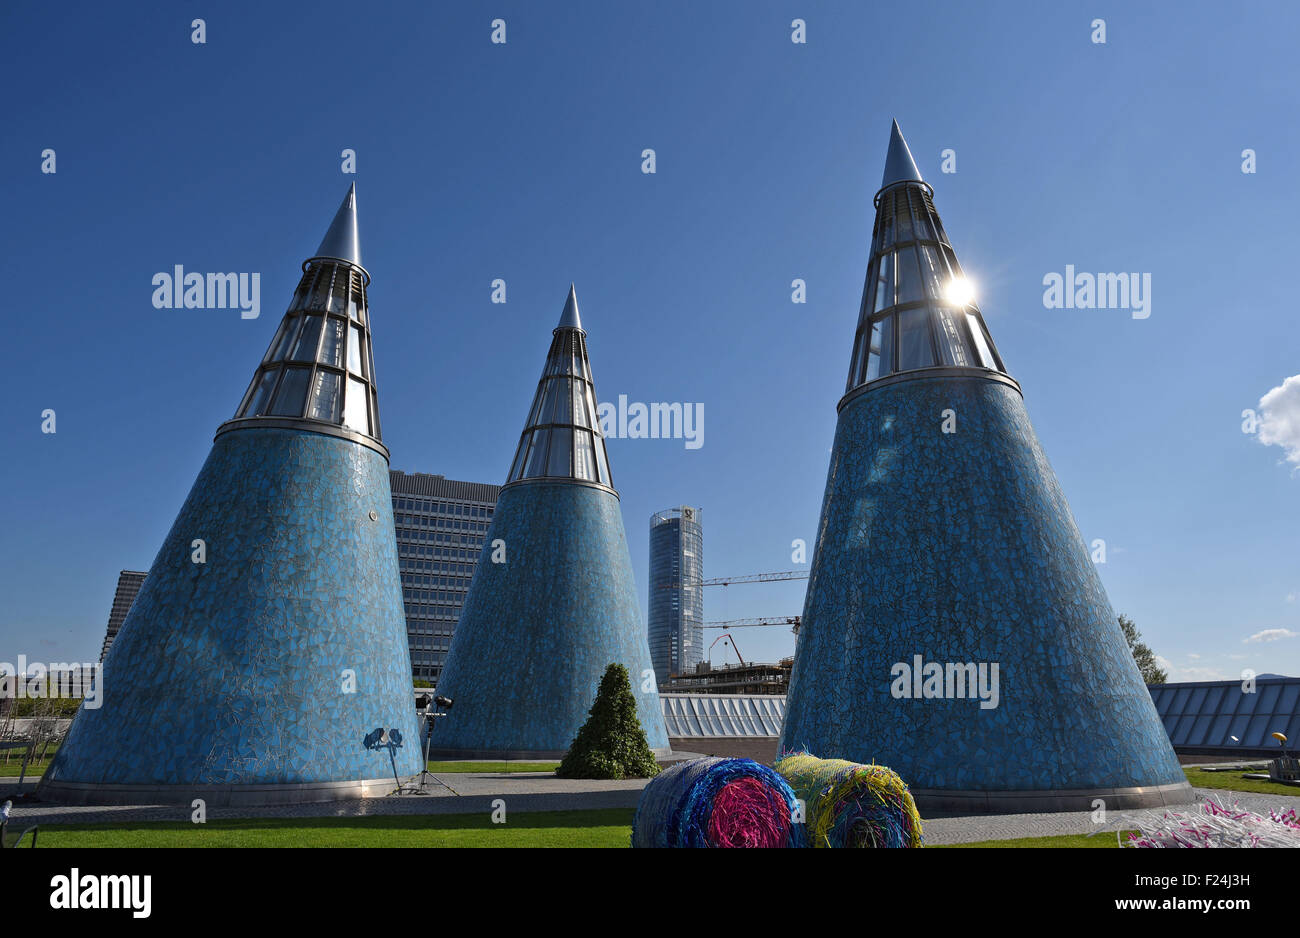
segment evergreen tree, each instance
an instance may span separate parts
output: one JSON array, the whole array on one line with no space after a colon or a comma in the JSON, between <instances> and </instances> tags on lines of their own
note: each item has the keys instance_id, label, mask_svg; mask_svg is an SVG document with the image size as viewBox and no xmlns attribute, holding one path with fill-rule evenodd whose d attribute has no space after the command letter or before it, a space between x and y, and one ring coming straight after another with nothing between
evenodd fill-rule
<instances>
[{"instance_id":1,"label":"evergreen tree","mask_svg":"<svg viewBox=\"0 0 1300 938\"><path fill-rule=\"evenodd\" d=\"M622 664L611 663L603 676L588 718L577 734L556 773L558 777L605 779L640 778L654 777L660 771L637 716L636 705L627 670Z\"/></svg>"},{"instance_id":2,"label":"evergreen tree","mask_svg":"<svg viewBox=\"0 0 1300 938\"><path fill-rule=\"evenodd\" d=\"M1118 620L1131 653L1146 684L1162 684L1167 682L1168 678L1167 672L1158 666L1155 655L1151 648L1141 641L1141 634L1133 621L1125 615L1120 614Z\"/></svg>"}]
</instances>

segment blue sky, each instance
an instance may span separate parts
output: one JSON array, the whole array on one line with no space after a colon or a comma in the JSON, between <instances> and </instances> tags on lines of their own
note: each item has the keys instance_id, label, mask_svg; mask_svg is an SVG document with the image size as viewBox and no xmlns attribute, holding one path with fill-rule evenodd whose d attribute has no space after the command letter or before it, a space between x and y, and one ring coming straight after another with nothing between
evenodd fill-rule
<instances>
[{"instance_id":1,"label":"blue sky","mask_svg":"<svg viewBox=\"0 0 1300 938\"><path fill-rule=\"evenodd\" d=\"M612 440L608 446L644 602L649 515L684 502L704 508L707 576L791 569L791 540L813 539L856 317L891 117L899 120L999 345L1086 538L1107 541L1102 575L1115 609L1130 614L1178 679L1234 677L1242 668L1300 674L1300 476L1300 366L1293 250L1300 134L1293 50L1297 10L1258 4L1237 15L1203 4L923 4L888 28L866 3L474 3L115 5L7 3L0 17L6 124L0 155L7 193L0 245L8 311L0 412L6 437L0 491L0 658L96 658L119 569L147 569L223 421L230 416L347 184L356 179L384 430L395 468L486 482L503 481L570 280L576 283L600 398L703 403L704 447L688 451L679 440ZM260 271L263 313L153 309L151 277L178 264L192 271ZM1136 321L1123 310L1045 309L1043 275L1076 269L1151 273L1151 318ZM706 619L799 613L804 582L710 589ZM745 657L770 660L793 650L786 630L739 632ZM1241 413L1274 389L1260 434L1243 434ZM192 17L206 18L207 44L190 42ZM342 149L357 150L356 176L340 173ZM507 20L507 43L489 42L493 17ZM792 279L807 281L807 304L790 303ZM789 41L794 17L807 21L807 44ZM490 303L493 279L506 280L508 303ZM41 174L43 149L56 150L57 174ZM40 433L44 409L57 411L57 434ZM657 173L640 172L644 148L656 149ZM942 149L956 151L956 173L940 173ZM1106 19L1106 44L1090 41L1094 18ZM1241 172L1243 149L1257 151L1257 173Z\"/></svg>"}]
</instances>

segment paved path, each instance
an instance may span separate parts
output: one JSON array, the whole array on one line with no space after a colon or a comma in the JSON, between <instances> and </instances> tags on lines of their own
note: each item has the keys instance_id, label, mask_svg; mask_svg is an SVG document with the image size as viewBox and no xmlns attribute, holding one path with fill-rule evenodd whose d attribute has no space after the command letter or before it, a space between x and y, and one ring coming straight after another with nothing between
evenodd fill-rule
<instances>
[{"instance_id":1,"label":"paved path","mask_svg":"<svg viewBox=\"0 0 1300 938\"><path fill-rule=\"evenodd\" d=\"M1042 814L992 815L922 819L926 844L935 845L1075 834L1091 834L1100 830L1095 836L1114 838L1114 831L1125 829L1125 817L1146 812L1110 812L1105 825L1094 824L1091 812L1077 812ZM1197 799L1214 798L1227 805L1237 803L1244 809L1264 814L1272 810L1300 809L1300 797L1237 792L1213 789L1195 788ZM1162 809L1184 813L1195 806L1186 805Z\"/></svg>"},{"instance_id":2,"label":"paved path","mask_svg":"<svg viewBox=\"0 0 1300 938\"><path fill-rule=\"evenodd\" d=\"M646 780L604 781L558 779L548 773L450 773L442 777L460 794L456 795L441 789L431 789L431 794L260 808L212 808L207 812L210 819L269 818L364 817L392 815L491 813L496 799L503 799L508 813L635 807ZM925 843L935 845L1098 832L1090 812L1042 814L988 815L924 819ZM124 825L144 821L189 821L191 810L188 806L69 806L29 802L12 807L12 821L15 826L103 823ZM1199 798L1213 797L1259 813L1300 807L1300 797L1195 789ZM1124 827L1127 812L1111 813L1097 837L1114 837L1114 831Z\"/></svg>"}]
</instances>

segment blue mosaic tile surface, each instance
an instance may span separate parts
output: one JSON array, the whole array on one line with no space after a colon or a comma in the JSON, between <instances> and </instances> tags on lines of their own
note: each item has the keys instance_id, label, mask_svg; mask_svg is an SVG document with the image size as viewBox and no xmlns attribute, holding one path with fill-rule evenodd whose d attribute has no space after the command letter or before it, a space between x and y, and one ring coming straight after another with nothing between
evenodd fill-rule
<instances>
[{"instance_id":1,"label":"blue mosaic tile surface","mask_svg":"<svg viewBox=\"0 0 1300 938\"><path fill-rule=\"evenodd\" d=\"M363 738L376 727L399 728L405 741L395 753L398 773L413 774L421 769L386 459L370 449L338 438L293 430L259 428L230 432L217 439L104 663L104 704L97 710L82 709L46 775L51 780L121 784L269 784L372 779L393 775L389 752L365 748ZM207 563L191 562L191 541L206 540ZM355 673L355 693L343 692L347 669Z\"/></svg>"},{"instance_id":2,"label":"blue mosaic tile surface","mask_svg":"<svg viewBox=\"0 0 1300 938\"><path fill-rule=\"evenodd\" d=\"M580 484L532 482L506 487L501 493L438 686L438 692L454 699L449 715L435 723L432 740L435 750L565 751L585 721L606 667L616 661L627 667L638 706L638 717L652 749L668 747L659 698L653 680L647 693L641 687L643 672L651 668L646 629L640 611L619 503L610 492ZM492 563L492 541L505 540L507 563Z\"/></svg>"},{"instance_id":3,"label":"blue mosaic tile surface","mask_svg":"<svg viewBox=\"0 0 1300 938\"><path fill-rule=\"evenodd\" d=\"M890 765L914 788L960 791L1052 790L1159 785L1185 780L1056 478L1038 443L1018 391L977 377L919 379L868 391L847 405L839 416L781 742L784 748L805 747L816 755ZM891 666L920 654L925 662L999 662L1000 702L985 711L972 699L895 699L891 692ZM941 433L942 410L955 410L957 433Z\"/></svg>"}]
</instances>

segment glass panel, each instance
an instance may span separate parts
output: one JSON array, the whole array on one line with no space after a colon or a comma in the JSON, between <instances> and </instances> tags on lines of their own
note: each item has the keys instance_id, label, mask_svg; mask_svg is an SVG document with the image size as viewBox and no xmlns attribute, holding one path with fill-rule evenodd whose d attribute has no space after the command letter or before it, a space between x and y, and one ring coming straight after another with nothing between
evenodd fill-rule
<instances>
[{"instance_id":1,"label":"glass panel","mask_svg":"<svg viewBox=\"0 0 1300 938\"><path fill-rule=\"evenodd\" d=\"M361 333L357 326L349 324L347 355L347 370L358 375L362 374L361 361Z\"/></svg>"},{"instance_id":2,"label":"glass panel","mask_svg":"<svg viewBox=\"0 0 1300 938\"><path fill-rule=\"evenodd\" d=\"M295 346L292 358L297 361L315 361L317 347L323 318L315 314L307 317L302 331Z\"/></svg>"},{"instance_id":3,"label":"glass panel","mask_svg":"<svg viewBox=\"0 0 1300 938\"><path fill-rule=\"evenodd\" d=\"M938 309L936 319L937 334L940 359L940 364L954 366L966 366L973 363L970 358L964 337L964 330L951 309Z\"/></svg>"},{"instance_id":4,"label":"glass panel","mask_svg":"<svg viewBox=\"0 0 1300 938\"><path fill-rule=\"evenodd\" d=\"M302 415L311 372L310 368L288 368L275 396L274 404L269 411L270 415L297 417Z\"/></svg>"},{"instance_id":5,"label":"glass panel","mask_svg":"<svg viewBox=\"0 0 1300 938\"><path fill-rule=\"evenodd\" d=\"M272 390L279 375L279 368L271 368L262 377L259 387L246 415L251 416L259 416L265 414Z\"/></svg>"},{"instance_id":6,"label":"glass panel","mask_svg":"<svg viewBox=\"0 0 1300 938\"><path fill-rule=\"evenodd\" d=\"M892 254L884 254L880 260L880 273L877 279L877 291L873 310L878 311L894 304L893 282L893 271Z\"/></svg>"},{"instance_id":7,"label":"glass panel","mask_svg":"<svg viewBox=\"0 0 1300 938\"><path fill-rule=\"evenodd\" d=\"M379 411L377 401L377 390L371 386L370 393L371 405L372 435L377 439L382 439Z\"/></svg>"},{"instance_id":8,"label":"glass panel","mask_svg":"<svg viewBox=\"0 0 1300 938\"><path fill-rule=\"evenodd\" d=\"M896 241L900 243L912 240L913 236L912 222L907 198L905 193L900 193L897 204Z\"/></svg>"},{"instance_id":9,"label":"glass panel","mask_svg":"<svg viewBox=\"0 0 1300 938\"><path fill-rule=\"evenodd\" d=\"M991 350L985 340L982 326L975 314L966 312L966 318L981 366L995 370L997 366Z\"/></svg>"},{"instance_id":10,"label":"glass panel","mask_svg":"<svg viewBox=\"0 0 1300 938\"><path fill-rule=\"evenodd\" d=\"M368 408L368 395L365 383L350 377L347 379L343 425L363 433L369 433Z\"/></svg>"},{"instance_id":11,"label":"glass panel","mask_svg":"<svg viewBox=\"0 0 1300 938\"><path fill-rule=\"evenodd\" d=\"M863 381L863 362L867 341L868 330L859 332L856 336L850 366L847 391Z\"/></svg>"},{"instance_id":12,"label":"glass panel","mask_svg":"<svg viewBox=\"0 0 1300 938\"><path fill-rule=\"evenodd\" d=\"M572 445L572 430L566 427L552 430L547 472L547 476L567 476L571 475Z\"/></svg>"},{"instance_id":13,"label":"glass panel","mask_svg":"<svg viewBox=\"0 0 1300 938\"><path fill-rule=\"evenodd\" d=\"M290 310L293 311L305 308L307 298L310 294L311 290L311 279L305 276L300 282L296 290L290 305Z\"/></svg>"},{"instance_id":14,"label":"glass panel","mask_svg":"<svg viewBox=\"0 0 1300 938\"><path fill-rule=\"evenodd\" d=\"M930 223L930 216L922 199L916 207L915 230L916 237L920 239L936 240L935 235Z\"/></svg>"},{"instance_id":15,"label":"glass panel","mask_svg":"<svg viewBox=\"0 0 1300 938\"><path fill-rule=\"evenodd\" d=\"M920 262L922 279L927 293L931 298L942 301L944 297L942 284L946 281L946 268L942 261L936 248L929 245L922 245L918 247L920 254Z\"/></svg>"},{"instance_id":16,"label":"glass panel","mask_svg":"<svg viewBox=\"0 0 1300 938\"><path fill-rule=\"evenodd\" d=\"M535 395L533 403L525 427L533 426L539 423L539 418L542 412L542 406L546 398L545 393L547 385L540 385Z\"/></svg>"},{"instance_id":17,"label":"glass panel","mask_svg":"<svg viewBox=\"0 0 1300 938\"><path fill-rule=\"evenodd\" d=\"M903 303L919 300L923 298L920 275L915 249L911 247L899 248L896 254L897 260L897 303Z\"/></svg>"},{"instance_id":18,"label":"glass panel","mask_svg":"<svg viewBox=\"0 0 1300 938\"><path fill-rule=\"evenodd\" d=\"M285 334L289 328L295 321L285 317L281 322L274 337L268 348L265 356L263 362L271 361L276 359L276 351L283 342Z\"/></svg>"},{"instance_id":19,"label":"glass panel","mask_svg":"<svg viewBox=\"0 0 1300 938\"><path fill-rule=\"evenodd\" d=\"M350 284L351 280L350 273L342 269L338 269L335 274L333 287L328 307L330 312L343 313L350 291Z\"/></svg>"},{"instance_id":20,"label":"glass panel","mask_svg":"<svg viewBox=\"0 0 1300 938\"><path fill-rule=\"evenodd\" d=\"M574 478L592 481L597 481L591 433L584 431L577 431L575 439L575 455Z\"/></svg>"},{"instance_id":21,"label":"glass panel","mask_svg":"<svg viewBox=\"0 0 1300 938\"><path fill-rule=\"evenodd\" d=\"M329 318L324 325L324 336L319 359L322 363L342 368L343 337L346 325L343 319Z\"/></svg>"},{"instance_id":22,"label":"glass panel","mask_svg":"<svg viewBox=\"0 0 1300 938\"><path fill-rule=\"evenodd\" d=\"M339 417L341 376L335 373L319 370L316 375L312 396L312 402L308 414L310 418L332 422L337 422Z\"/></svg>"},{"instance_id":23,"label":"glass panel","mask_svg":"<svg viewBox=\"0 0 1300 938\"><path fill-rule=\"evenodd\" d=\"M899 314L899 361L898 370L902 371L932 366L934 362L929 329L929 311L925 306L904 311Z\"/></svg>"},{"instance_id":24,"label":"glass panel","mask_svg":"<svg viewBox=\"0 0 1300 938\"><path fill-rule=\"evenodd\" d=\"M572 421L575 425L583 427L590 427L591 423L585 409L585 383L575 379L570 382L572 389Z\"/></svg>"},{"instance_id":25,"label":"glass panel","mask_svg":"<svg viewBox=\"0 0 1300 938\"><path fill-rule=\"evenodd\" d=\"M292 344L291 344L299 331L304 317L296 317L287 321L287 326L280 336L278 344L271 355L269 360L278 361L283 360Z\"/></svg>"},{"instance_id":26,"label":"glass panel","mask_svg":"<svg viewBox=\"0 0 1300 938\"><path fill-rule=\"evenodd\" d=\"M865 380L869 381L888 374L892 371L893 350L892 345L892 330L893 316L888 316L873 323L871 328L869 352Z\"/></svg>"},{"instance_id":27,"label":"glass panel","mask_svg":"<svg viewBox=\"0 0 1300 938\"><path fill-rule=\"evenodd\" d=\"M356 293L349 294L347 314L350 319L357 320L359 319L358 308L358 299Z\"/></svg>"},{"instance_id":28,"label":"glass panel","mask_svg":"<svg viewBox=\"0 0 1300 938\"><path fill-rule=\"evenodd\" d=\"M566 423L570 422L569 408L571 403L570 398L570 393L567 380L563 378L553 378L548 381L546 392L546 398L542 412L542 423Z\"/></svg>"},{"instance_id":29,"label":"glass panel","mask_svg":"<svg viewBox=\"0 0 1300 938\"><path fill-rule=\"evenodd\" d=\"M943 248L944 257L947 263L951 277L958 277L963 275L962 270L952 250L948 247Z\"/></svg>"},{"instance_id":30,"label":"glass panel","mask_svg":"<svg viewBox=\"0 0 1300 938\"><path fill-rule=\"evenodd\" d=\"M594 444L598 473L600 477L598 481L608 486L612 487L613 484L607 460L605 444L603 438L597 438Z\"/></svg>"},{"instance_id":31,"label":"glass panel","mask_svg":"<svg viewBox=\"0 0 1300 938\"><path fill-rule=\"evenodd\" d=\"M532 444L532 450L529 455L525 472L525 477L541 476L545 474L546 445L550 434L550 430L539 430L534 433Z\"/></svg>"},{"instance_id":32,"label":"glass panel","mask_svg":"<svg viewBox=\"0 0 1300 938\"><path fill-rule=\"evenodd\" d=\"M508 481L513 481L518 478L527 454L528 444L531 440L531 435L526 438L521 438L514 461L512 464L508 477Z\"/></svg>"},{"instance_id":33,"label":"glass panel","mask_svg":"<svg viewBox=\"0 0 1300 938\"><path fill-rule=\"evenodd\" d=\"M313 294L308 307L314 310L320 310L325 308L328 302L330 285L332 278L329 268L325 268L317 277Z\"/></svg>"},{"instance_id":34,"label":"glass panel","mask_svg":"<svg viewBox=\"0 0 1300 938\"><path fill-rule=\"evenodd\" d=\"M584 384L588 412L591 416L591 426L597 435L603 435L603 431L600 426L599 413L595 401L592 386Z\"/></svg>"},{"instance_id":35,"label":"glass panel","mask_svg":"<svg viewBox=\"0 0 1300 938\"><path fill-rule=\"evenodd\" d=\"M894 242L894 220L892 206L885 211L881 213L882 227L880 249L885 250L891 248ZM885 197L892 200L893 195Z\"/></svg>"}]
</instances>

